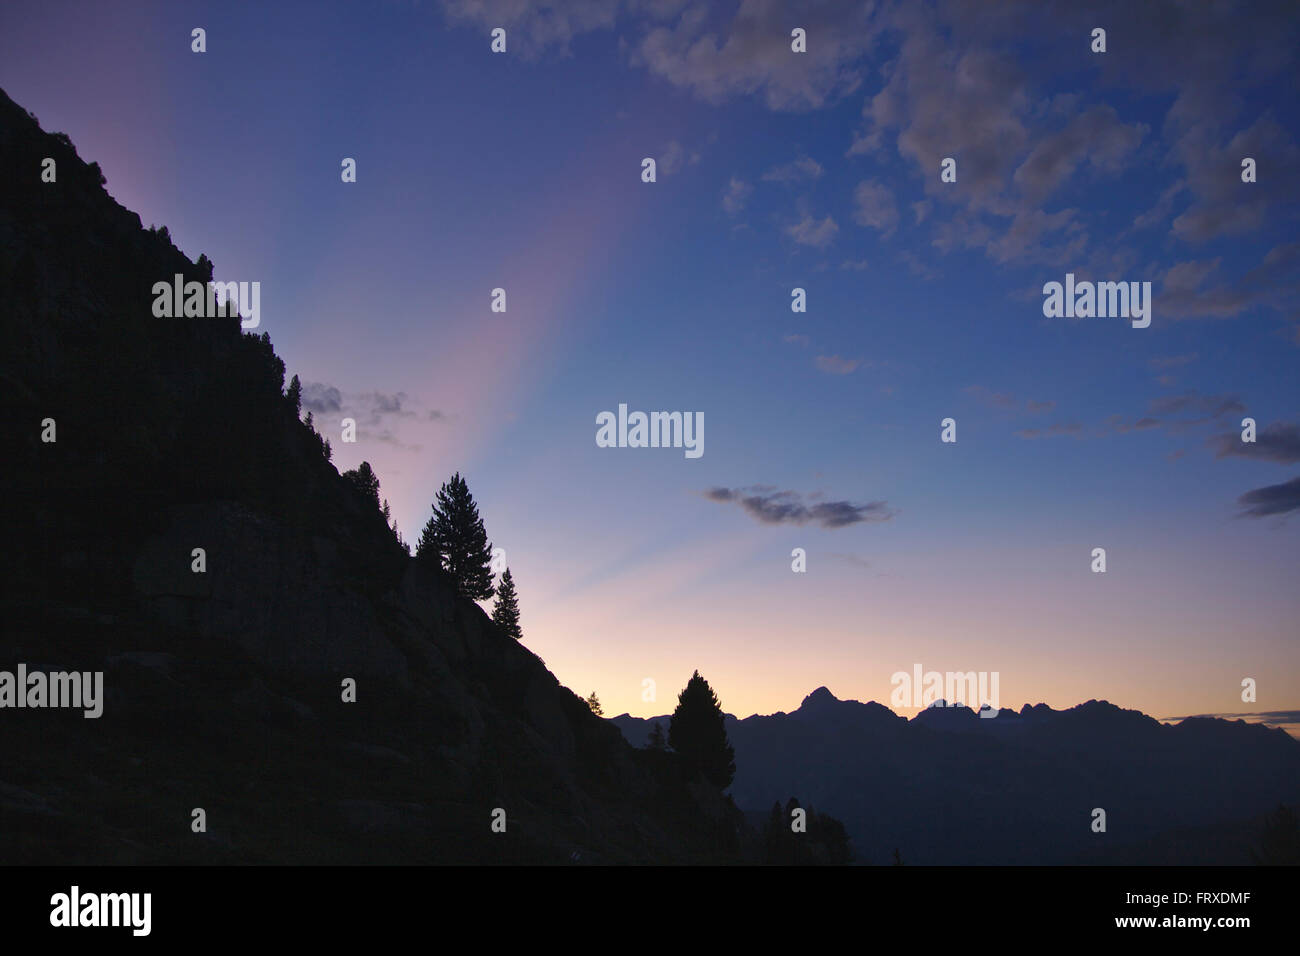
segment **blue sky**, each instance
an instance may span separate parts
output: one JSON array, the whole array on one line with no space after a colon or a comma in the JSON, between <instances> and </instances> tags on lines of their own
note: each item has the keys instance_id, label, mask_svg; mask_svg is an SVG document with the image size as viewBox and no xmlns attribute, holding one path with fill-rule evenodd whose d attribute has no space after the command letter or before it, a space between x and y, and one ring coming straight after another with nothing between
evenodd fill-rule
<instances>
[{"instance_id":1,"label":"blue sky","mask_svg":"<svg viewBox=\"0 0 1300 956\"><path fill-rule=\"evenodd\" d=\"M546 5L462 0L445 3L287 4L6 4L0 15L0 86L104 169L112 195L226 278L262 282L262 322L328 434L348 414L361 425L357 445L332 440L339 469L371 461L406 539L415 541L439 483L461 470L519 584L526 642L576 691L598 690L609 712L660 713L697 666L736 714L789 709L821 683L841 696L886 701L895 670L999 670L1004 705L1104 698L1158 715L1291 709L1300 685L1300 599L1296 596L1300 386L1296 16L1288 5L938 4L591 2ZM1152 324L1044 318L1042 286L1065 277L1153 283ZM703 412L706 452L595 447L595 415L618 408ZM830 528L809 517L819 503L837 503L848 522ZM1240 496L1269 487L1270 514L1249 516ZM1254 447L1238 440L1246 415L1264 432ZM1240 701L1241 678L1260 680L1258 704ZM1107 548L1107 574L1090 573L1092 548ZM507 53L490 53L489 32L507 29ZM957 159L957 182L940 182L939 160ZM357 183L339 181L342 158L357 159ZM488 309L494 287L507 289L508 313ZM1258 182L1240 182L1243 156L1257 160ZM957 420L957 443L939 442L944 417ZM807 290L808 312L790 311L792 288ZM192 28L207 30L207 53L190 51ZM807 54L790 51L793 28L807 30ZM807 574L790 571L794 547L808 552ZM657 182L641 182L642 158L657 159ZM1107 29L1107 52L1089 50L1096 26Z\"/></svg>"}]
</instances>

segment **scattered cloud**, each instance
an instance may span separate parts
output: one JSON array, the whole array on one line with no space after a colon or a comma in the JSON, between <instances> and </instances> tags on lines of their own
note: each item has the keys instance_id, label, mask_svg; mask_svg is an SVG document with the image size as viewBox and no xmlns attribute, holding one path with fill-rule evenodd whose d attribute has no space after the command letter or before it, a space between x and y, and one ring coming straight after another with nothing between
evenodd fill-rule
<instances>
[{"instance_id":1,"label":"scattered cloud","mask_svg":"<svg viewBox=\"0 0 1300 956\"><path fill-rule=\"evenodd\" d=\"M1230 413L1245 413L1246 407L1237 395L1202 395L1194 391L1183 394L1159 397L1149 402L1148 411L1151 415L1170 415L1189 414L1194 417L1171 423L1177 425L1194 425L1213 420Z\"/></svg>"},{"instance_id":2,"label":"scattered cloud","mask_svg":"<svg viewBox=\"0 0 1300 956\"><path fill-rule=\"evenodd\" d=\"M812 0L800 5L798 25L807 31L807 53L792 54L790 16L783 4L770 2L742 2L729 22L721 23L705 4L688 7L673 24L653 27L636 46L632 62L713 104L737 95L760 95L770 110L791 111L819 108L859 88L867 67L860 59L871 46L875 34L869 23L873 5L845 3L840 0Z\"/></svg>"},{"instance_id":3,"label":"scattered cloud","mask_svg":"<svg viewBox=\"0 0 1300 956\"><path fill-rule=\"evenodd\" d=\"M819 179L823 172L823 168L817 161L807 157L802 157L792 162L774 167L765 172L762 176L763 181L787 183Z\"/></svg>"},{"instance_id":4,"label":"scattered cloud","mask_svg":"<svg viewBox=\"0 0 1300 956\"><path fill-rule=\"evenodd\" d=\"M1238 503L1242 508L1242 517L1265 517L1286 514L1300 509L1300 475L1285 483L1263 487L1247 492L1239 497Z\"/></svg>"},{"instance_id":5,"label":"scattered cloud","mask_svg":"<svg viewBox=\"0 0 1300 956\"><path fill-rule=\"evenodd\" d=\"M302 385L302 408L316 415L332 413L340 411L342 407L342 396L340 391L336 388L323 383L310 382Z\"/></svg>"},{"instance_id":6,"label":"scattered cloud","mask_svg":"<svg viewBox=\"0 0 1300 956\"><path fill-rule=\"evenodd\" d=\"M742 211L752 191L752 186L737 178L732 176L722 200L722 206L729 215L735 215Z\"/></svg>"},{"instance_id":7,"label":"scattered cloud","mask_svg":"<svg viewBox=\"0 0 1300 956\"><path fill-rule=\"evenodd\" d=\"M676 140L671 140L661 151L657 164L657 171L667 175L673 175L689 165L696 165L700 160L701 156L698 151L689 150Z\"/></svg>"},{"instance_id":8,"label":"scattered cloud","mask_svg":"<svg viewBox=\"0 0 1300 956\"><path fill-rule=\"evenodd\" d=\"M787 227L785 231L796 243L817 248L824 248L833 242L839 228L832 217L828 214L824 219L819 222L810 215L806 213L800 221Z\"/></svg>"},{"instance_id":9,"label":"scattered cloud","mask_svg":"<svg viewBox=\"0 0 1300 956\"><path fill-rule=\"evenodd\" d=\"M782 524L803 525L812 523L829 530L866 522L882 522L892 519L896 513L882 500L859 505L844 500L832 501L816 500L821 494L805 496L790 490L776 490L770 486L759 485L741 488L714 487L704 492L704 497L716 502L737 504L752 518L762 524Z\"/></svg>"},{"instance_id":10,"label":"scattered cloud","mask_svg":"<svg viewBox=\"0 0 1300 956\"><path fill-rule=\"evenodd\" d=\"M1083 427L1075 421L1068 423L1056 423L1044 428L1032 428L1022 429L1015 432L1016 436L1026 439L1050 438L1063 436L1082 437Z\"/></svg>"},{"instance_id":11,"label":"scattered cloud","mask_svg":"<svg viewBox=\"0 0 1300 956\"><path fill-rule=\"evenodd\" d=\"M1240 432L1230 432L1212 436L1206 441L1215 451L1215 458L1238 457L1288 464L1300 462L1300 425L1286 422L1275 422L1257 431L1255 443L1242 442Z\"/></svg>"},{"instance_id":12,"label":"scattered cloud","mask_svg":"<svg viewBox=\"0 0 1300 956\"><path fill-rule=\"evenodd\" d=\"M814 359L814 363L818 369L829 374L840 375L847 375L856 370L862 364L860 359L845 359L838 355L819 355Z\"/></svg>"},{"instance_id":13,"label":"scattered cloud","mask_svg":"<svg viewBox=\"0 0 1300 956\"><path fill-rule=\"evenodd\" d=\"M854 220L861 225L873 228L886 235L892 234L898 223L898 214L893 193L888 187L874 180L863 180L854 190Z\"/></svg>"},{"instance_id":14,"label":"scattered cloud","mask_svg":"<svg viewBox=\"0 0 1300 956\"><path fill-rule=\"evenodd\" d=\"M1024 411L1033 414L1051 411L1056 407L1056 403L1053 399L1044 401L1029 399L1022 402L1013 395L1005 392L994 392L984 386L974 385L964 389L965 393L975 398L984 404L993 407L1006 410Z\"/></svg>"},{"instance_id":15,"label":"scattered cloud","mask_svg":"<svg viewBox=\"0 0 1300 956\"><path fill-rule=\"evenodd\" d=\"M835 561L866 569L872 567L872 562L855 554L834 552L827 552L826 557Z\"/></svg>"}]
</instances>

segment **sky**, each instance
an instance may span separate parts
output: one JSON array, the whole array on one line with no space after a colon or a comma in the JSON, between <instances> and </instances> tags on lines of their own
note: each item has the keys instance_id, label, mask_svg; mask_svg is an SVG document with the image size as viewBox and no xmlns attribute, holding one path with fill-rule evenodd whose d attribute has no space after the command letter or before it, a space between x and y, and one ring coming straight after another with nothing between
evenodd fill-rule
<instances>
[{"instance_id":1,"label":"sky","mask_svg":"<svg viewBox=\"0 0 1300 956\"><path fill-rule=\"evenodd\" d=\"M0 88L103 168L109 193L225 280L261 282L261 320L343 470L369 460L406 541L416 541L440 483L461 472L518 585L524 641L575 692L597 692L607 714L661 715L697 668L734 715L793 710L812 689L889 704L897 671L997 672L1002 706L1104 699L1154 715L1288 712L1300 706L1300 266L1295 5L1287 4L696 2L653 0L104 4L11 0L0 7ZM1076 280L1151 283L1151 322L1046 316L1044 284ZM597 416L619 408L703 415L703 450L597 446ZM344 416L357 420L357 443L339 440ZM1245 417L1258 423L1255 443L1240 440ZM506 289L506 312L491 311L494 288ZM506 52L490 50L495 27L506 30ZM356 160L356 182L342 182L343 159Z\"/></svg>"}]
</instances>

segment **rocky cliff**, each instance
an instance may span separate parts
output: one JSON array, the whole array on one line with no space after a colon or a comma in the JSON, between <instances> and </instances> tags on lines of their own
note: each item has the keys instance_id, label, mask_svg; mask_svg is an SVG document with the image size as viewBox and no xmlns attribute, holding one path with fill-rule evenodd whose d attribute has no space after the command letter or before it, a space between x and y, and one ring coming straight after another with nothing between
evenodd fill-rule
<instances>
[{"instance_id":1,"label":"rocky cliff","mask_svg":"<svg viewBox=\"0 0 1300 956\"><path fill-rule=\"evenodd\" d=\"M5 410L4 521L11 534L4 580L0 666L105 672L104 716L86 720L79 711L0 709L0 862L689 862L734 860L742 826L731 804L644 757L559 682L530 650L500 633L478 606L456 596L445 577L408 557L377 513L342 480L284 394L284 367L267 338L241 331L237 318L154 318L151 288L157 281L212 279L212 264L193 261L109 197L98 169L0 92L0 289L5 347L0 362L0 404ZM491 831L495 809L505 810L506 833ZM45 158L55 159L55 182L40 178ZM341 686L356 680L356 703L344 703ZM195 548L203 548L206 569L193 571ZM191 825L201 807L207 830ZM50 419L55 441L41 440Z\"/></svg>"}]
</instances>

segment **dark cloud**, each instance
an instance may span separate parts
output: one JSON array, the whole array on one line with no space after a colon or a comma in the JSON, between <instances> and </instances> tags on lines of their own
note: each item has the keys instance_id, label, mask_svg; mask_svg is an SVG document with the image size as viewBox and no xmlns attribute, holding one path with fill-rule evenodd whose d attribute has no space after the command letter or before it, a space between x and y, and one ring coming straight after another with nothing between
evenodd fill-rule
<instances>
[{"instance_id":1,"label":"dark cloud","mask_svg":"<svg viewBox=\"0 0 1300 956\"><path fill-rule=\"evenodd\" d=\"M340 411L342 407L342 395L337 388L321 383L312 382L304 384L302 388L302 407L306 410L318 415Z\"/></svg>"},{"instance_id":2,"label":"dark cloud","mask_svg":"<svg viewBox=\"0 0 1300 956\"><path fill-rule=\"evenodd\" d=\"M1147 409L1151 415L1175 415L1189 413L1195 417L1171 424L1186 425L1198 424L1216 419L1226 414L1246 412L1246 407L1236 395L1202 395L1194 391L1180 395L1162 396L1151 401Z\"/></svg>"},{"instance_id":3,"label":"dark cloud","mask_svg":"<svg viewBox=\"0 0 1300 956\"><path fill-rule=\"evenodd\" d=\"M1300 462L1300 425L1284 422L1276 422L1258 430L1254 443L1243 442L1239 430L1212 436L1206 441L1215 450L1215 458L1239 457L1276 462L1286 464Z\"/></svg>"},{"instance_id":4,"label":"dark cloud","mask_svg":"<svg viewBox=\"0 0 1300 956\"><path fill-rule=\"evenodd\" d=\"M1300 509L1300 476L1281 484L1262 487L1248 492L1239 497L1238 503L1243 509L1242 516L1251 517L1265 517L1284 514Z\"/></svg>"},{"instance_id":5,"label":"dark cloud","mask_svg":"<svg viewBox=\"0 0 1300 956\"><path fill-rule=\"evenodd\" d=\"M377 391L344 395L337 387L322 383L308 383L303 386L302 408L318 416L327 414L353 417L358 424L358 439L378 441L406 448L420 448L403 442L385 423L405 419L441 422L449 420L443 412L436 409L421 411L406 392L386 393Z\"/></svg>"},{"instance_id":6,"label":"dark cloud","mask_svg":"<svg viewBox=\"0 0 1300 956\"><path fill-rule=\"evenodd\" d=\"M820 493L807 496L788 490L777 491L771 486L760 486L741 488L714 487L704 492L704 496L713 501L738 504L753 518L762 524L785 524L802 525L813 523L830 530L864 522L884 522L896 516L883 500L860 505L845 501L819 501Z\"/></svg>"}]
</instances>

